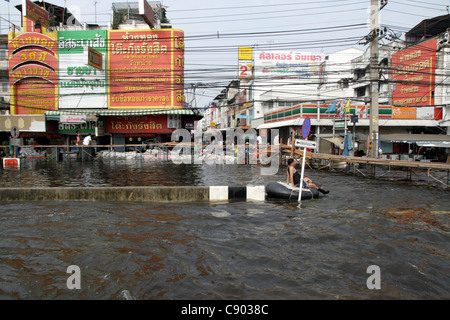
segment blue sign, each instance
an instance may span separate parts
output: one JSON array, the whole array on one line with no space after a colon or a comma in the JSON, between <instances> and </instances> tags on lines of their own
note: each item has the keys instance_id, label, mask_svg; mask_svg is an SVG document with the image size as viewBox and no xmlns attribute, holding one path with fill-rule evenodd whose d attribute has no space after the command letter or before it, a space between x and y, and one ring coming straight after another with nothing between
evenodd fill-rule
<instances>
[{"instance_id":1,"label":"blue sign","mask_svg":"<svg viewBox=\"0 0 450 320\"><path fill-rule=\"evenodd\" d=\"M309 135L311 130L311 122L309 117L306 117L304 121L302 127L302 135L305 140Z\"/></svg>"}]
</instances>

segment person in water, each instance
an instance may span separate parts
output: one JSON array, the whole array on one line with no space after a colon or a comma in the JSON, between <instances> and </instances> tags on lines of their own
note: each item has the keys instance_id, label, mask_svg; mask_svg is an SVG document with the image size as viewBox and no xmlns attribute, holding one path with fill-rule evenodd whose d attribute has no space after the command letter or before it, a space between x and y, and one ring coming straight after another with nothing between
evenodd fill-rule
<instances>
[{"instance_id":1,"label":"person in water","mask_svg":"<svg viewBox=\"0 0 450 320\"><path fill-rule=\"evenodd\" d=\"M294 159L290 158L292 159L288 159L287 164L288 164L287 169L287 183L288 185L292 185L293 188L297 187L297 189L300 185L301 176L300 175L295 168L296 163L295 163ZM313 183L313 182L310 178L306 177L304 177L302 184L302 188L313 188L325 194L329 193L329 191L322 189L322 185L320 187Z\"/></svg>"}]
</instances>

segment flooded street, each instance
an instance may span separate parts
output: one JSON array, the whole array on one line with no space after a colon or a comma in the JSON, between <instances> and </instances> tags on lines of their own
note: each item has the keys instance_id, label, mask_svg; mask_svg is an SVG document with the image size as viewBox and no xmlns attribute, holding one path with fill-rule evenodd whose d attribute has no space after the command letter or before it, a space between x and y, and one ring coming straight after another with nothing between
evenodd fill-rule
<instances>
[{"instance_id":1,"label":"flooded street","mask_svg":"<svg viewBox=\"0 0 450 320\"><path fill-rule=\"evenodd\" d=\"M183 203L89 202L29 202L3 203L0 207L0 299L280 299L450 299L449 266L449 224L450 204L448 191L405 183L372 180L353 176L306 169L306 175L329 188L330 193L316 200L303 201L301 210L296 203L269 199L263 202L244 201ZM52 163L39 160L24 160L21 170L2 170L1 187L62 186L224 186L264 185L270 181L286 180L284 165L275 176L261 176L259 166L233 165L176 165L170 162L120 161L69 162ZM70 265L79 266L81 273L81 289L69 290L66 282L70 274L65 272ZM371 275L366 269L372 265L379 266L381 289L369 289L366 282Z\"/></svg>"}]
</instances>

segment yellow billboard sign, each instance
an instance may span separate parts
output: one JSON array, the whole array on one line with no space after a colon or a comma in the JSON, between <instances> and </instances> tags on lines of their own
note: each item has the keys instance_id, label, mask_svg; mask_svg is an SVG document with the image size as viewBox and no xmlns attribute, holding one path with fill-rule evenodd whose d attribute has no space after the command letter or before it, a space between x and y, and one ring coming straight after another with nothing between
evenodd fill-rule
<instances>
[{"instance_id":1,"label":"yellow billboard sign","mask_svg":"<svg viewBox=\"0 0 450 320\"><path fill-rule=\"evenodd\" d=\"M239 47L239 60L252 60L253 58L252 51L252 47Z\"/></svg>"}]
</instances>

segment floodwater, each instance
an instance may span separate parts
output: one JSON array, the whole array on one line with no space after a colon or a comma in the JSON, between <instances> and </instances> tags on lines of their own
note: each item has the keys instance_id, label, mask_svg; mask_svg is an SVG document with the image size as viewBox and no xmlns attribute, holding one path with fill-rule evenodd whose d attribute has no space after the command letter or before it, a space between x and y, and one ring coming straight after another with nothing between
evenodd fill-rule
<instances>
[{"instance_id":1,"label":"floodwater","mask_svg":"<svg viewBox=\"0 0 450 320\"><path fill-rule=\"evenodd\" d=\"M237 201L214 203L59 202L31 202L3 203L0 208L0 299L225 299L450 299L449 266L449 224L450 204L448 191L405 183L382 181L307 169L306 174L332 191L318 200L303 201L300 210L295 203L268 199L263 202ZM261 176L259 166L235 165L184 165L139 161L50 162L24 159L21 170L2 170L0 187L63 186L226 185L262 185L268 182L286 180L283 166L275 176ZM71 264L80 267L81 289L68 289L67 281L71 274L65 272ZM367 282L372 275L368 267L378 265L380 289L369 289Z\"/></svg>"}]
</instances>

